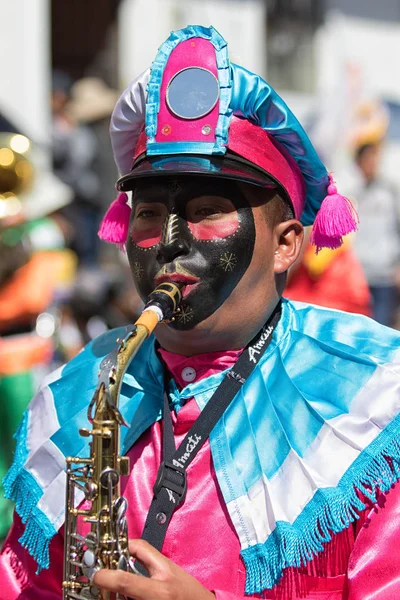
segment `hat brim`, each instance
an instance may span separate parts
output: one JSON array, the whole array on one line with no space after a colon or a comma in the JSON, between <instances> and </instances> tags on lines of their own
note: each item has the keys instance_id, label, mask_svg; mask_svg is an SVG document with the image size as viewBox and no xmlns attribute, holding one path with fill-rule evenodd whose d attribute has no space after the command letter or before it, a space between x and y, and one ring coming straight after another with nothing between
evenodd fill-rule
<instances>
[{"instance_id":1,"label":"hat brim","mask_svg":"<svg viewBox=\"0 0 400 600\"><path fill-rule=\"evenodd\" d=\"M255 167L246 160L229 153L223 157L217 157L182 155L149 157L147 156L137 162L129 173L120 178L117 183L117 189L124 192L133 190L137 180L150 177L173 176L202 176L223 178L251 184L266 188L277 188L281 191L281 186L278 181L261 169Z\"/></svg>"}]
</instances>

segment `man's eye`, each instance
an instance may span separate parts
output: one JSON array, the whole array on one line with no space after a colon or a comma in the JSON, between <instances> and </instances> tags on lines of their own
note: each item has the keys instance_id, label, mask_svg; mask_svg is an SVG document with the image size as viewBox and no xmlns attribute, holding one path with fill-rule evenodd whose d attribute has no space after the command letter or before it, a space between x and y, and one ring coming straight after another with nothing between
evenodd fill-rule
<instances>
[{"instance_id":1,"label":"man's eye","mask_svg":"<svg viewBox=\"0 0 400 600\"><path fill-rule=\"evenodd\" d=\"M215 216L215 217L222 213L221 209L217 208L219 207L203 206L205 207L198 208L195 213L196 215L206 217L211 217Z\"/></svg>"},{"instance_id":2,"label":"man's eye","mask_svg":"<svg viewBox=\"0 0 400 600\"><path fill-rule=\"evenodd\" d=\"M140 209L136 215L137 220L138 219L148 219L157 216L156 212L154 210L148 209L142 209L141 211Z\"/></svg>"}]
</instances>

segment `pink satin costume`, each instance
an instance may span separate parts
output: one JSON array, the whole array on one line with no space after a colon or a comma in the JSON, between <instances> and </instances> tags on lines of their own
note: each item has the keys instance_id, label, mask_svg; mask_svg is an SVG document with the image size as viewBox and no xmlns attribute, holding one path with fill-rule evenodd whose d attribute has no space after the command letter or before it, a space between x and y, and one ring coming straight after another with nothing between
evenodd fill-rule
<instances>
[{"instance_id":1,"label":"pink satin costume","mask_svg":"<svg viewBox=\"0 0 400 600\"><path fill-rule=\"evenodd\" d=\"M398 547L400 536L400 488L398 484L388 495L381 495L377 506L366 509L358 521L347 530L335 536L322 553L301 570L286 570L280 583L274 590L265 592L264 598L285 600L303 598L331 600L389 600L400 598L400 556ZM217 600L235 600L262 596L244 596L245 570L240 555L240 545L224 503L213 467L209 445L207 441L188 470L188 490L186 500L173 516L163 547L163 554L194 576L208 589L215 593ZM18 542L24 528L16 515L14 524L4 545L0 558L0 600L60 600L63 563L63 530L52 540L50 548L50 568L36 575L36 564ZM161 457L162 425L156 422L139 440L129 452L131 463L131 475L123 479L122 490L129 503L128 520L130 537L140 537L152 496L152 490ZM161 351L162 356L178 385L184 387L183 373L197 380L228 368L236 361L238 353L234 352L209 354L188 358ZM176 413L172 413L176 445L181 442L200 412L193 398Z\"/></svg>"}]
</instances>

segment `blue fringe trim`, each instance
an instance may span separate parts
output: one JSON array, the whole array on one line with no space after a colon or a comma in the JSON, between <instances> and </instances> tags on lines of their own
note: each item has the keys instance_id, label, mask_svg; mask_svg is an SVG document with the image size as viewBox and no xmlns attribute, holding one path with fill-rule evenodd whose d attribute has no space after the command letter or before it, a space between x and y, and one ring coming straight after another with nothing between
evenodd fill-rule
<instances>
[{"instance_id":1,"label":"blue fringe trim","mask_svg":"<svg viewBox=\"0 0 400 600\"><path fill-rule=\"evenodd\" d=\"M27 522L24 533L18 541L26 548L30 555L34 558L38 565L36 574L39 574L42 569L48 569L50 565L50 561L49 548L52 538L56 535L57 531L41 510L36 507L32 510Z\"/></svg>"},{"instance_id":2,"label":"blue fringe trim","mask_svg":"<svg viewBox=\"0 0 400 600\"><path fill-rule=\"evenodd\" d=\"M16 497L15 491L16 481L21 471L28 456L29 452L26 446L28 423L28 418L29 414L27 409L23 415L22 419L17 430L13 436L16 441L16 446L13 463L2 482L4 490L5 497L14 501Z\"/></svg>"},{"instance_id":3,"label":"blue fringe trim","mask_svg":"<svg viewBox=\"0 0 400 600\"><path fill-rule=\"evenodd\" d=\"M400 415L398 415L360 455L342 477L336 488L319 489L292 525L284 521L277 522L275 529L265 542L242 550L241 555L246 567L246 584L245 593L249 595L271 589L280 581L284 568L305 566L309 562L319 553L324 550L324 544L332 540L332 536L344 530L353 522L358 519L360 513L368 506L357 496L357 491L376 504L378 494L388 492L393 485L400 480Z\"/></svg>"},{"instance_id":4,"label":"blue fringe trim","mask_svg":"<svg viewBox=\"0 0 400 600\"><path fill-rule=\"evenodd\" d=\"M13 463L3 481L4 493L5 497L15 502L15 509L25 527L24 532L19 540L21 544L38 563L38 574L42 568L49 568L49 543L57 531L37 505L43 495L43 491L32 475L23 468L29 453L26 443L28 426L29 413L27 409L24 414L21 422L14 436L17 440L17 444Z\"/></svg>"}]
</instances>

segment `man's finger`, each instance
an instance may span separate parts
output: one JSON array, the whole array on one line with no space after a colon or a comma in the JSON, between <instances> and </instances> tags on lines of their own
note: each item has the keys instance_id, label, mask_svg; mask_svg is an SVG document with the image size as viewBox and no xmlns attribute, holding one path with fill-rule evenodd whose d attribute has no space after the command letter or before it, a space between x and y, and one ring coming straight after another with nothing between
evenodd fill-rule
<instances>
[{"instance_id":1,"label":"man's finger","mask_svg":"<svg viewBox=\"0 0 400 600\"><path fill-rule=\"evenodd\" d=\"M164 571L166 566L171 562L157 550L147 542L145 540L137 539L133 539L129 541L129 550L131 555L139 560L139 562L143 564L151 576L155 576Z\"/></svg>"},{"instance_id":2,"label":"man's finger","mask_svg":"<svg viewBox=\"0 0 400 600\"><path fill-rule=\"evenodd\" d=\"M159 600L162 596L162 582L139 576L119 570L102 569L93 576L93 584L100 589L120 594L124 596L138 600Z\"/></svg>"}]
</instances>

